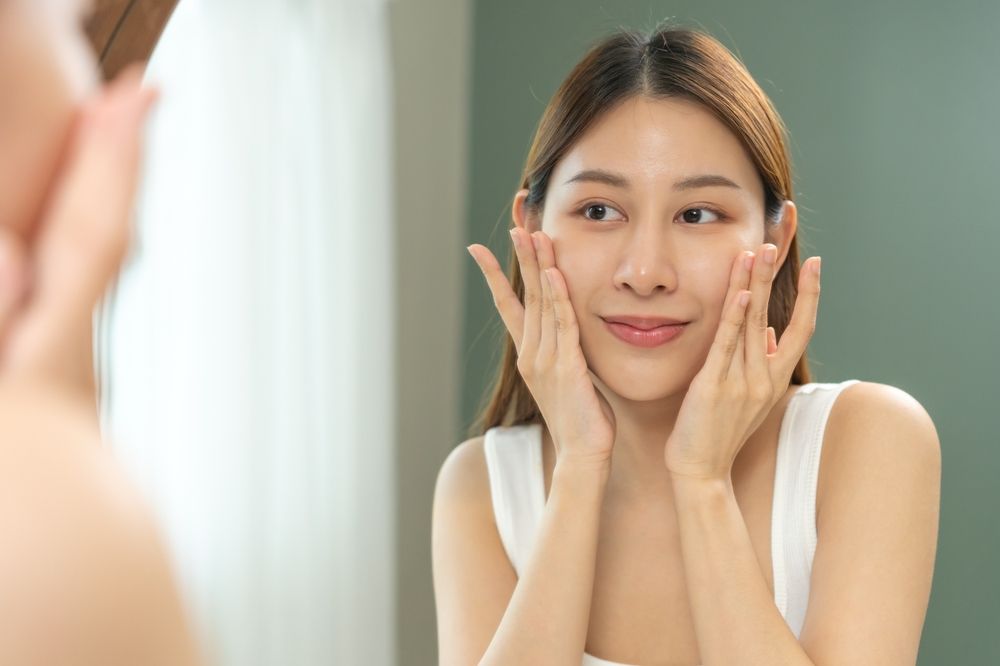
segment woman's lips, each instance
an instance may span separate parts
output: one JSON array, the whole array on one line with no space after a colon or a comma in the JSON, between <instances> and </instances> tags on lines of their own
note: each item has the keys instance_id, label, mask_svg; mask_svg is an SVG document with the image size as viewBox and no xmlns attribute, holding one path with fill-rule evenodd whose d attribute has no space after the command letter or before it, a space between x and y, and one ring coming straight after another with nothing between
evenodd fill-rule
<instances>
[{"instance_id":1,"label":"woman's lips","mask_svg":"<svg viewBox=\"0 0 1000 666\"><path fill-rule=\"evenodd\" d=\"M605 321L605 324L613 335L628 343L639 347L650 348L664 344L674 339L683 332L687 324L663 325L648 329L642 329L618 322Z\"/></svg>"}]
</instances>

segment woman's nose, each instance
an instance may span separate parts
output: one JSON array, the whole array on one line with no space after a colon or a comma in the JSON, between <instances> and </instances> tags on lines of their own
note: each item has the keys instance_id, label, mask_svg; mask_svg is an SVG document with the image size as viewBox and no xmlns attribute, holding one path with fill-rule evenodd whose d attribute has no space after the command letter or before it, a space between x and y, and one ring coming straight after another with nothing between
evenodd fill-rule
<instances>
[{"instance_id":1,"label":"woman's nose","mask_svg":"<svg viewBox=\"0 0 1000 666\"><path fill-rule=\"evenodd\" d=\"M672 292L676 287L677 277L670 237L660 221L649 224L634 223L633 231L625 241L621 251L620 260L614 278L615 286L621 289L630 289L640 296L648 296L659 291Z\"/></svg>"}]
</instances>

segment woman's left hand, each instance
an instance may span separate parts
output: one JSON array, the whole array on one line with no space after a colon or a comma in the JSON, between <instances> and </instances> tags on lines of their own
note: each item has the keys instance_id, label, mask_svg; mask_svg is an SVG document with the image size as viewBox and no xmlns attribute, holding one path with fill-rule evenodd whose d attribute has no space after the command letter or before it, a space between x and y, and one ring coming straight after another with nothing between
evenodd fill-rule
<instances>
[{"instance_id":1,"label":"woman's left hand","mask_svg":"<svg viewBox=\"0 0 1000 666\"><path fill-rule=\"evenodd\" d=\"M665 449L665 463L672 475L688 478L729 480L736 454L786 391L795 367L804 353L815 329L820 289L820 257L813 257L803 264L799 277L798 294L790 322L778 344L774 331L767 323L768 303L776 266L777 248L772 244L764 244L757 255L745 250L735 259L720 325L704 366L692 381ZM749 302L740 303L743 296Z\"/></svg>"},{"instance_id":2,"label":"woman's left hand","mask_svg":"<svg viewBox=\"0 0 1000 666\"><path fill-rule=\"evenodd\" d=\"M94 308L121 267L129 244L134 193L137 186L144 124L158 92L142 85L142 65L133 65L84 103L69 134L65 159L59 168L44 213L27 240L0 229L0 383L15 378L39 378L68 387L72 385L95 399L91 335Z\"/></svg>"}]
</instances>

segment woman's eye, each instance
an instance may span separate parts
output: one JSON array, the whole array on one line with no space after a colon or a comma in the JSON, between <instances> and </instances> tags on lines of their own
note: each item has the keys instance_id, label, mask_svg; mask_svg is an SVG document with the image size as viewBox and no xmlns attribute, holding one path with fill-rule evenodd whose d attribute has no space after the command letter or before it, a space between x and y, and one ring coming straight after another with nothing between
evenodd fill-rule
<instances>
[{"instance_id":1,"label":"woman's eye","mask_svg":"<svg viewBox=\"0 0 1000 666\"><path fill-rule=\"evenodd\" d=\"M707 208L690 208L683 212L682 217L684 221L695 225L707 222L719 221L720 217L717 213ZM706 215L709 216L706 220Z\"/></svg>"},{"instance_id":2,"label":"woman's eye","mask_svg":"<svg viewBox=\"0 0 1000 666\"><path fill-rule=\"evenodd\" d=\"M606 221L614 219L624 219L624 217L616 208L603 204L590 204L584 208L583 213L586 218L599 221Z\"/></svg>"}]
</instances>

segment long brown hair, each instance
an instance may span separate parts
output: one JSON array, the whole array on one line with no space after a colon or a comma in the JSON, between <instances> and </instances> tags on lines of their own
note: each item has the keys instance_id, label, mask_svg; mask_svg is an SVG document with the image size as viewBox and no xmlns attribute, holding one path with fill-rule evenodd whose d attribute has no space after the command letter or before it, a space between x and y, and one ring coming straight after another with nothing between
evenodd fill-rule
<instances>
[{"instance_id":1,"label":"long brown hair","mask_svg":"<svg viewBox=\"0 0 1000 666\"><path fill-rule=\"evenodd\" d=\"M784 125L770 101L740 61L713 37L699 31L667 27L648 36L632 31L619 31L594 46L564 81L545 110L530 148L520 186L529 191L524 204L529 212L540 213L544 205L549 179L556 164L600 116L622 101L638 95L657 98L672 97L695 101L715 114L743 142L762 181L765 195L765 235L769 240L785 200L793 200L792 178ZM516 367L517 354L513 339L507 334L503 356L490 396L470 431L478 435L495 426L540 422L542 415ZM799 267L798 233L792 239L787 257L773 281L767 319L779 339L789 322L797 294ZM516 256L511 247L508 275L513 288L523 302L524 287ZM812 380L806 356L801 356L792 375L791 384L806 384Z\"/></svg>"}]
</instances>

